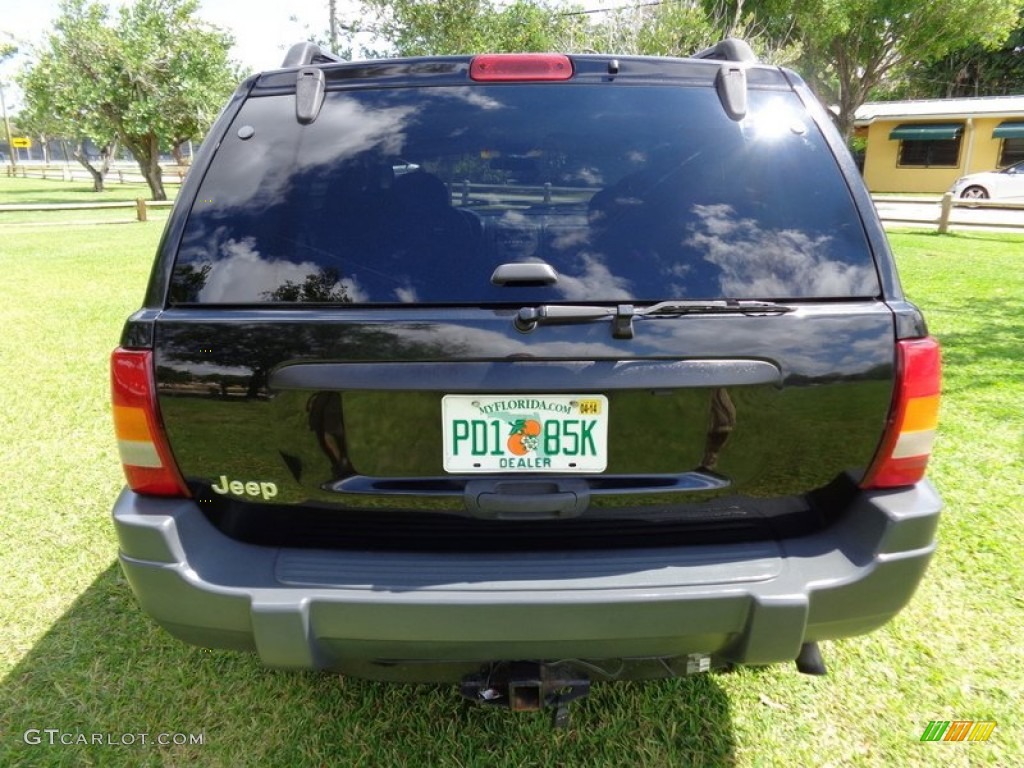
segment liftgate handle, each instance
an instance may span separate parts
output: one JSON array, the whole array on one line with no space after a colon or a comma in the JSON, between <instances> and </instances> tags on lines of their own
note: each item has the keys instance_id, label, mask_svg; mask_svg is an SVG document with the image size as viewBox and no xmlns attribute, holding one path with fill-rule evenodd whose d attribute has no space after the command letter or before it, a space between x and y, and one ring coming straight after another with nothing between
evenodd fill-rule
<instances>
[{"instance_id":1,"label":"liftgate handle","mask_svg":"<svg viewBox=\"0 0 1024 768\"><path fill-rule=\"evenodd\" d=\"M551 481L534 480L512 481L481 481L467 482L464 498L467 510L475 516L488 519L510 520L561 519L576 517L583 513L589 505L590 495L589 485L584 481L565 480Z\"/></svg>"}]
</instances>

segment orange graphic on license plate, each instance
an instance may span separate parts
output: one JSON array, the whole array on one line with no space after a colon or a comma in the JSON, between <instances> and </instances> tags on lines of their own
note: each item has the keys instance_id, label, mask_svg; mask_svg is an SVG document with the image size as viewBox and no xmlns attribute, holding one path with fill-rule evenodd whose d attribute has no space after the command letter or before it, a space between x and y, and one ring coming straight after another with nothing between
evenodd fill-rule
<instances>
[{"instance_id":1,"label":"orange graphic on license plate","mask_svg":"<svg viewBox=\"0 0 1024 768\"><path fill-rule=\"evenodd\" d=\"M512 429L506 444L509 451L517 456L521 456L536 449L542 429L542 423L534 419L519 419L512 423Z\"/></svg>"}]
</instances>

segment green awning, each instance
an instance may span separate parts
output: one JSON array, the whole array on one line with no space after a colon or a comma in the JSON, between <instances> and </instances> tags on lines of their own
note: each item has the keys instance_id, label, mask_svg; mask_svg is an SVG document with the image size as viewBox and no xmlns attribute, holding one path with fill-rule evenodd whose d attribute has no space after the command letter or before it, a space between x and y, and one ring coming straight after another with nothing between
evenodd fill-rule
<instances>
[{"instance_id":1,"label":"green awning","mask_svg":"<svg viewBox=\"0 0 1024 768\"><path fill-rule=\"evenodd\" d=\"M889 135L890 140L951 140L959 137L963 129L963 124L959 123L940 124L934 123L911 123L898 125Z\"/></svg>"},{"instance_id":2,"label":"green awning","mask_svg":"<svg viewBox=\"0 0 1024 768\"><path fill-rule=\"evenodd\" d=\"M993 130L993 138L1024 138L1024 122L1011 122L1007 121L1002 123Z\"/></svg>"}]
</instances>

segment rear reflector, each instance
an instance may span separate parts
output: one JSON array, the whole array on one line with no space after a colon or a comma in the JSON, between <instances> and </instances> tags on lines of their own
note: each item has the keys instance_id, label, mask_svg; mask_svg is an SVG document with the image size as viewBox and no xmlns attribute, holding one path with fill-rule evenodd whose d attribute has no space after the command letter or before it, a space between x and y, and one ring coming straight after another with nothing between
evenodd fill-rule
<instances>
[{"instance_id":1,"label":"rear reflector","mask_svg":"<svg viewBox=\"0 0 1024 768\"><path fill-rule=\"evenodd\" d=\"M151 351L145 350L128 350L118 347L111 356L111 380L114 424L122 463L129 487L138 494L187 497L189 492L174 462L158 412Z\"/></svg>"},{"instance_id":2,"label":"rear reflector","mask_svg":"<svg viewBox=\"0 0 1024 768\"><path fill-rule=\"evenodd\" d=\"M474 57L471 63L469 73L472 80L484 82L540 81L558 81L571 79L573 72L572 62L567 56L560 54L486 54Z\"/></svg>"},{"instance_id":3,"label":"rear reflector","mask_svg":"<svg viewBox=\"0 0 1024 768\"><path fill-rule=\"evenodd\" d=\"M924 476L937 429L941 382L940 348L937 340L929 338L897 342L896 380L890 416L880 449L860 486L867 489L891 488L911 485L921 480Z\"/></svg>"}]
</instances>

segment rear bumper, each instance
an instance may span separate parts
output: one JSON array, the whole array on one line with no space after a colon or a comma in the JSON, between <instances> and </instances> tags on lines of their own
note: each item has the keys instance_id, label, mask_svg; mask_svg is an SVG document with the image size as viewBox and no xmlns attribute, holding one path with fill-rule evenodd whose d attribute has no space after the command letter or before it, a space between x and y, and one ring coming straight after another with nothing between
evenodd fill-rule
<instances>
[{"instance_id":1,"label":"rear bumper","mask_svg":"<svg viewBox=\"0 0 1024 768\"><path fill-rule=\"evenodd\" d=\"M197 645L254 650L267 665L288 668L330 668L377 679L452 680L490 660L603 660L684 658L689 654L707 654L716 662L762 664L795 659L803 642L861 634L884 624L910 600L933 552L941 502L929 482L906 490L862 494L835 525L815 535L775 542L564 553L468 554L381 553L270 548L236 542L212 527L194 501L149 498L124 490L113 509L122 567L143 609L175 636Z\"/></svg>"}]
</instances>

